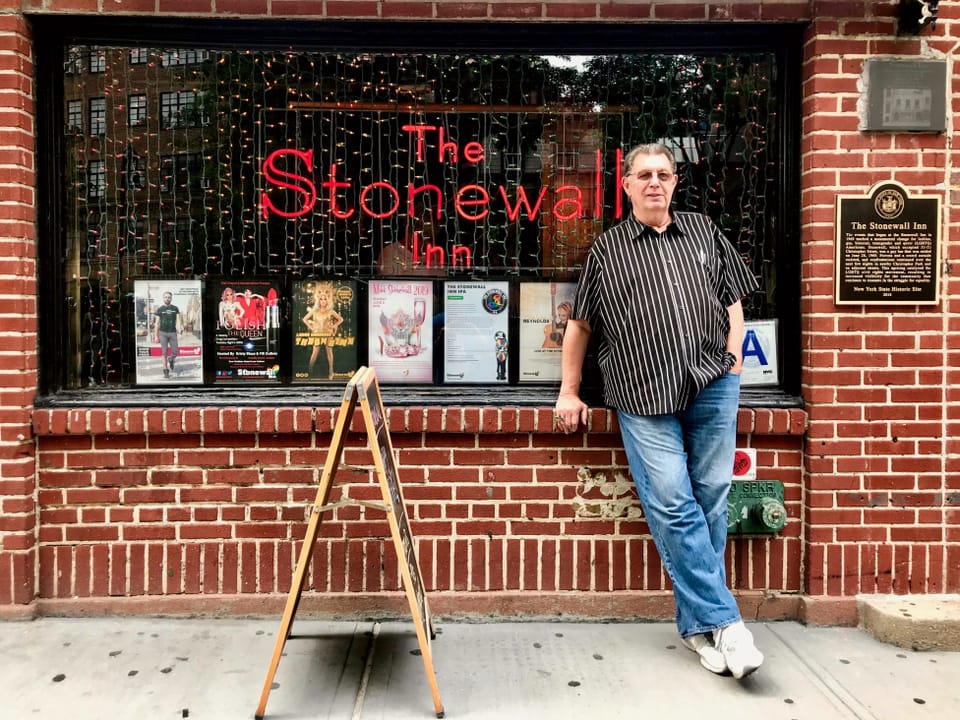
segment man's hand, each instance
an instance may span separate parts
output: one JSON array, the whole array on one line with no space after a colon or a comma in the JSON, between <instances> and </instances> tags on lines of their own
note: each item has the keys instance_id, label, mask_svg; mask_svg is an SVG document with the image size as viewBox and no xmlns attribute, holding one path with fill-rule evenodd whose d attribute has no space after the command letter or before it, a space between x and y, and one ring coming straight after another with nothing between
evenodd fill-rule
<instances>
[{"instance_id":1,"label":"man's hand","mask_svg":"<svg viewBox=\"0 0 960 720\"><path fill-rule=\"evenodd\" d=\"M574 393L561 393L557 400L554 413L556 428L564 433L568 434L576 431L582 421L585 429L587 424L589 407Z\"/></svg>"}]
</instances>

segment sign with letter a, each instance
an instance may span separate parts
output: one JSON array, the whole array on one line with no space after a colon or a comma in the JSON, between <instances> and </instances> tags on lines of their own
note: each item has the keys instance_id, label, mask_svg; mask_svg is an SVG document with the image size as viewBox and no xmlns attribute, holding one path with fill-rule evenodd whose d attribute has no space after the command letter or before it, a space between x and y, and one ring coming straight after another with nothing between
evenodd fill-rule
<instances>
[{"instance_id":1,"label":"sign with letter a","mask_svg":"<svg viewBox=\"0 0 960 720\"><path fill-rule=\"evenodd\" d=\"M745 326L745 333L742 347L743 367L741 378L741 386L752 386L775 385L779 384L777 332L777 320L762 320L760 321L746 321Z\"/></svg>"}]
</instances>

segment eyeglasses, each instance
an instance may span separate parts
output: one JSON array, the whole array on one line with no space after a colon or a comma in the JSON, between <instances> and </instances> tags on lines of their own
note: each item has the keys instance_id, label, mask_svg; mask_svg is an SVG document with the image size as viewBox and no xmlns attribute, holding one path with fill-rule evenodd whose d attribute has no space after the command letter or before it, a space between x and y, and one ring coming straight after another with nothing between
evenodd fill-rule
<instances>
[{"instance_id":1,"label":"eyeglasses","mask_svg":"<svg viewBox=\"0 0 960 720\"><path fill-rule=\"evenodd\" d=\"M664 184L668 183L676 176L672 173L663 171L656 173L649 171L642 171L638 173L628 173L627 177L633 175L642 183L649 183L656 177L659 183Z\"/></svg>"}]
</instances>

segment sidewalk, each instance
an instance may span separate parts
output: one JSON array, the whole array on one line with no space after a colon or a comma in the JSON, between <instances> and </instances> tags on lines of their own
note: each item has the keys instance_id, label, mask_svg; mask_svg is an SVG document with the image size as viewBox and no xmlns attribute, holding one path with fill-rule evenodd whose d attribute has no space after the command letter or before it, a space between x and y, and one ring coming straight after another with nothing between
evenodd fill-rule
<instances>
[{"instance_id":1,"label":"sidewalk","mask_svg":"<svg viewBox=\"0 0 960 720\"><path fill-rule=\"evenodd\" d=\"M505 623L469 624L435 620L434 666L446 718L470 720L591 720L696 718L828 720L846 718L893 720L960 717L960 652L914 652L883 643L855 628L810 628L791 621L750 624L767 661L757 673L741 681L709 674L680 642L671 623ZM255 716L280 621L256 619L42 618L0 623L0 715L6 720L98 720L110 718L230 720ZM412 622L357 623L298 620L288 641L266 707L266 718L353 720L429 719L435 717L433 702Z\"/></svg>"}]
</instances>

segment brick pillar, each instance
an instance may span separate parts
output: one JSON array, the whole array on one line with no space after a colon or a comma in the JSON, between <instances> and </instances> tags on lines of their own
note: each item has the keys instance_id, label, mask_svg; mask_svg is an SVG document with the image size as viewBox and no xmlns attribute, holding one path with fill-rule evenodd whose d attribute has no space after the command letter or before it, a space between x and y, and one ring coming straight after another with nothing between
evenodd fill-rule
<instances>
[{"instance_id":1,"label":"brick pillar","mask_svg":"<svg viewBox=\"0 0 960 720\"><path fill-rule=\"evenodd\" d=\"M805 592L824 601L824 607L847 607L846 619L855 620L857 594L957 592L960 587L956 533L951 536L951 489L958 485L950 469L950 421L958 417L948 399L956 382L956 320L957 284L950 279L952 263L944 267L939 306L839 306L833 301L836 194L865 195L876 182L892 179L906 186L911 194L940 194L944 199L943 248L957 258L951 216L956 198L944 193L955 159L956 135L859 131L858 100L864 94L858 85L865 61L875 57L946 58L955 67L955 42L949 22L959 11L941 3L938 24L918 36L898 35L890 3L868 2L866 15L852 4L821 4L833 17L815 19L808 31L805 46L802 179L803 391L809 418L804 457L806 478L805 513ZM959 83L954 79L946 100L955 108ZM838 619L819 617L814 622Z\"/></svg>"},{"instance_id":2,"label":"brick pillar","mask_svg":"<svg viewBox=\"0 0 960 720\"><path fill-rule=\"evenodd\" d=\"M22 13L0 14L0 163L4 167L0 177L0 333L3 339L0 343L0 616L22 613L35 597L36 565L35 447L31 420L32 404L37 388L37 298L35 236L35 183L34 150L35 119L33 93L34 70L30 32ZM1 2L0 12L9 7L19 10L21 3Z\"/></svg>"}]
</instances>

